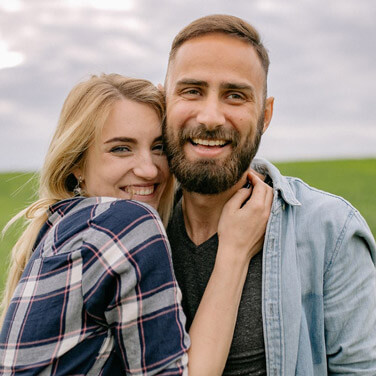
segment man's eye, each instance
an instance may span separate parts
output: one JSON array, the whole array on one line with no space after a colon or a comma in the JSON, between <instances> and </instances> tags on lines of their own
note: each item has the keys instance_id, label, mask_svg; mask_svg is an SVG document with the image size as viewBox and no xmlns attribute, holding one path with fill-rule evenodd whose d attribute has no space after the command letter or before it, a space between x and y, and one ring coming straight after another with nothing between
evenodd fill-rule
<instances>
[{"instance_id":1,"label":"man's eye","mask_svg":"<svg viewBox=\"0 0 376 376\"><path fill-rule=\"evenodd\" d=\"M200 91L197 89L191 88L189 89L185 89L182 93L183 95L190 96L196 96L200 95Z\"/></svg>"},{"instance_id":2,"label":"man's eye","mask_svg":"<svg viewBox=\"0 0 376 376\"><path fill-rule=\"evenodd\" d=\"M162 143L158 144L156 144L152 147L152 151L156 154L159 155L163 155L164 153L164 147Z\"/></svg>"},{"instance_id":3,"label":"man's eye","mask_svg":"<svg viewBox=\"0 0 376 376\"><path fill-rule=\"evenodd\" d=\"M122 145L120 146L116 146L112 148L111 148L110 152L113 153L127 153L131 152L131 149L127 146Z\"/></svg>"},{"instance_id":4,"label":"man's eye","mask_svg":"<svg viewBox=\"0 0 376 376\"><path fill-rule=\"evenodd\" d=\"M227 98L231 100L238 101L245 100L244 95L243 95L239 93L229 93L227 96Z\"/></svg>"}]
</instances>

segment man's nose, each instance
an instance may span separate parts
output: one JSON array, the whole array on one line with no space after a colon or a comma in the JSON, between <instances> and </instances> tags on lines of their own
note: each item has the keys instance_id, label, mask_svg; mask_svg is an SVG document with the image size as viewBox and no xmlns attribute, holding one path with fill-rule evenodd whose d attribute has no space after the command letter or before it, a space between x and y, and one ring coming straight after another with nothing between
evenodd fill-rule
<instances>
[{"instance_id":1,"label":"man's nose","mask_svg":"<svg viewBox=\"0 0 376 376\"><path fill-rule=\"evenodd\" d=\"M197 120L199 124L205 125L209 128L214 128L220 125L225 125L225 118L223 110L223 105L220 101L215 95L211 95L206 98L201 102L199 110L197 116Z\"/></svg>"},{"instance_id":2,"label":"man's nose","mask_svg":"<svg viewBox=\"0 0 376 376\"><path fill-rule=\"evenodd\" d=\"M152 180L156 178L158 174L158 168L154 161L152 156L151 153L146 153L148 154L141 155L137 157L135 165L133 169L133 171L136 176L146 180Z\"/></svg>"}]
</instances>

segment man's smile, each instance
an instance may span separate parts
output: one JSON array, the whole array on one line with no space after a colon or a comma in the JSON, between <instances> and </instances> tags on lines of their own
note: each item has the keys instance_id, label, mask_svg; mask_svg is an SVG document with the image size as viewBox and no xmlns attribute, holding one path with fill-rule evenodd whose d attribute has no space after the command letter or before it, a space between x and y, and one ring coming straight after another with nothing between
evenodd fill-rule
<instances>
[{"instance_id":1,"label":"man's smile","mask_svg":"<svg viewBox=\"0 0 376 376\"><path fill-rule=\"evenodd\" d=\"M230 142L225 140L219 139L208 139L194 138L190 140L192 144L196 145L211 146L218 146L222 147L229 143Z\"/></svg>"}]
</instances>

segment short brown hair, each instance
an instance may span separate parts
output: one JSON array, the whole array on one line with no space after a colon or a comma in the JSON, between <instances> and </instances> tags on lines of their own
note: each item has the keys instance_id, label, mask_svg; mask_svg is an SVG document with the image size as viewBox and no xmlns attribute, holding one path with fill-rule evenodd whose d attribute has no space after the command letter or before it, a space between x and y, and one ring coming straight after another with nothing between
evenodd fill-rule
<instances>
[{"instance_id":1,"label":"short brown hair","mask_svg":"<svg viewBox=\"0 0 376 376\"><path fill-rule=\"evenodd\" d=\"M180 31L173 40L169 57L169 65L174 58L180 46L189 40L194 38L213 33L223 33L245 41L253 46L259 57L266 76L267 75L270 62L267 50L263 45L258 31L251 25L245 21L237 17L229 15L209 15L195 20Z\"/></svg>"}]
</instances>

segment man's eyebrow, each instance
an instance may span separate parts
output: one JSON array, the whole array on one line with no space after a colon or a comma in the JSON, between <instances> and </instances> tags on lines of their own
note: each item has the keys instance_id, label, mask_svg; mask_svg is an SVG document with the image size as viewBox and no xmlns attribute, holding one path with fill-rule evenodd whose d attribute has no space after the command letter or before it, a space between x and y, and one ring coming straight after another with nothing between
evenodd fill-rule
<instances>
[{"instance_id":1,"label":"man's eyebrow","mask_svg":"<svg viewBox=\"0 0 376 376\"><path fill-rule=\"evenodd\" d=\"M176 86L183 86L190 85L194 86L207 87L209 86L207 82L202 80L191 79L187 78L188 79L182 79L178 81L177 80Z\"/></svg>"},{"instance_id":2,"label":"man's eyebrow","mask_svg":"<svg viewBox=\"0 0 376 376\"><path fill-rule=\"evenodd\" d=\"M248 98L254 101L256 96L256 92L255 88L251 85L246 83L238 83L224 82L220 84L221 89L224 90L230 90L239 91L237 90L247 93Z\"/></svg>"},{"instance_id":3,"label":"man's eyebrow","mask_svg":"<svg viewBox=\"0 0 376 376\"><path fill-rule=\"evenodd\" d=\"M127 137L116 137L109 139L104 142L104 144L106 144L116 142L136 143L138 142L136 139ZM157 137L153 140L153 143L160 141L162 141L162 135Z\"/></svg>"},{"instance_id":4,"label":"man's eyebrow","mask_svg":"<svg viewBox=\"0 0 376 376\"><path fill-rule=\"evenodd\" d=\"M253 86L249 84L244 83L224 82L220 84L221 89L232 90L247 90L253 93L254 95L255 91L255 90ZM185 78L178 81L177 81L176 85L179 86L188 86L192 85L193 86L208 87L209 85L207 81L187 78L185 80Z\"/></svg>"},{"instance_id":5,"label":"man's eyebrow","mask_svg":"<svg viewBox=\"0 0 376 376\"><path fill-rule=\"evenodd\" d=\"M255 90L253 86L248 84L242 83L233 83L223 82L225 83L221 83L220 86L222 89L233 90L247 90L252 92L253 94L255 91Z\"/></svg>"}]
</instances>

